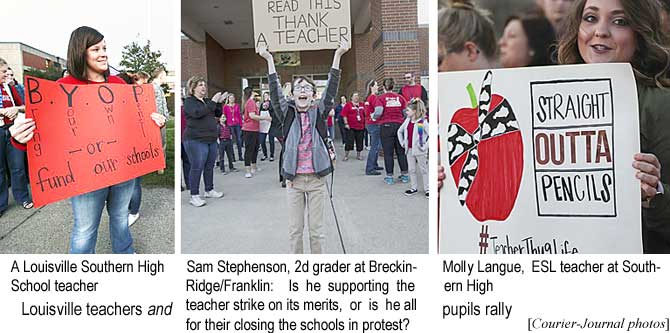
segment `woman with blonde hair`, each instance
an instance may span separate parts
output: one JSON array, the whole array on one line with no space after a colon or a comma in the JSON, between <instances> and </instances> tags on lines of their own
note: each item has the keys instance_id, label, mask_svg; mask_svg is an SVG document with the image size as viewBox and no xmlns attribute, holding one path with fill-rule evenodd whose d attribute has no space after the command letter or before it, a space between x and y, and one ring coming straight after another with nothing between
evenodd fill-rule
<instances>
[{"instance_id":1,"label":"woman with blonde hair","mask_svg":"<svg viewBox=\"0 0 670 333\"><path fill-rule=\"evenodd\" d=\"M426 119L426 107L421 99L415 98L410 101L406 108L407 117L399 129L397 135L401 146L405 149L408 163L410 182L410 188L404 192L409 196L417 193L418 180L417 174L421 173L425 196L428 197L429 190L428 173L428 145L429 125Z\"/></svg>"},{"instance_id":2,"label":"woman with blonde hair","mask_svg":"<svg viewBox=\"0 0 670 333\"><path fill-rule=\"evenodd\" d=\"M227 94L217 93L211 99L207 99L207 85L205 79L195 75L187 81L187 92L188 96L184 101L184 111L187 121L187 125L182 139L191 165L189 176L189 183L191 195L190 204L197 207L203 206L207 203L200 197L199 188L201 175L203 175L205 187L204 198L218 198L223 197L223 193L214 190L213 177L213 171L218 150L217 141L218 137L217 118L222 115L221 103L227 98Z\"/></svg>"},{"instance_id":3,"label":"woman with blonde hair","mask_svg":"<svg viewBox=\"0 0 670 333\"><path fill-rule=\"evenodd\" d=\"M497 46L493 23L488 12L475 6L470 0L450 0L445 8L439 11L438 25L438 64L440 72L449 71L456 71L493 68L495 64Z\"/></svg>"}]
</instances>

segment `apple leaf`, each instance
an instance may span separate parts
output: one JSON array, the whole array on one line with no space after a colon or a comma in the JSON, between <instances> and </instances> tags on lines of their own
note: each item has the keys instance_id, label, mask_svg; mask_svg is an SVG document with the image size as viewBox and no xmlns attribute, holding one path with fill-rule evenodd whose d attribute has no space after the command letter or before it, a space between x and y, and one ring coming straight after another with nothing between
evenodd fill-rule
<instances>
[{"instance_id":1,"label":"apple leaf","mask_svg":"<svg viewBox=\"0 0 670 333\"><path fill-rule=\"evenodd\" d=\"M471 83L469 83L466 88L468 92L469 97L471 102L472 108L477 108L478 106L477 97L476 97L474 89Z\"/></svg>"}]
</instances>

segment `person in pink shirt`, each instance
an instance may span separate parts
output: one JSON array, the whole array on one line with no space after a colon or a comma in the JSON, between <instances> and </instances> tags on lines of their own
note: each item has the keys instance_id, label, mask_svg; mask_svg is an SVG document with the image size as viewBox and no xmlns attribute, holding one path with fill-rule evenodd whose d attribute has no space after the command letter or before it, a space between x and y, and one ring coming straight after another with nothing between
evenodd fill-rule
<instances>
[{"instance_id":1,"label":"person in pink shirt","mask_svg":"<svg viewBox=\"0 0 670 333\"><path fill-rule=\"evenodd\" d=\"M227 120L227 124L230 128L232 136L236 143L238 151L238 160L243 160L242 150L243 146L242 135L241 133L242 117L239 104L235 103L235 96L231 93L228 97L227 101L223 108L223 112L226 116Z\"/></svg>"},{"instance_id":2,"label":"person in pink shirt","mask_svg":"<svg viewBox=\"0 0 670 333\"><path fill-rule=\"evenodd\" d=\"M349 154L353 149L355 141L356 145L357 159L362 161L361 153L363 149L363 139L365 127L365 111L364 104L360 102L359 94L355 91L352 95L352 100L344 106L342 114L347 136L346 138L344 162L349 159Z\"/></svg>"},{"instance_id":3,"label":"person in pink shirt","mask_svg":"<svg viewBox=\"0 0 670 333\"><path fill-rule=\"evenodd\" d=\"M272 120L271 116L261 116L255 100L255 94L250 86L244 89L243 102L244 119L242 126L242 132L245 148L244 161L246 170L245 177L250 179L258 170L256 166L259 147L259 141L258 141L260 129L260 120Z\"/></svg>"}]
</instances>

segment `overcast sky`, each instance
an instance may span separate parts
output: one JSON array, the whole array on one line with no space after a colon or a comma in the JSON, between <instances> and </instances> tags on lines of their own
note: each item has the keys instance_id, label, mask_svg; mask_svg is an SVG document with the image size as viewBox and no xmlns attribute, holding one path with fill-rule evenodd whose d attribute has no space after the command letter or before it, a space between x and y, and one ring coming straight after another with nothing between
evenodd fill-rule
<instances>
[{"instance_id":1,"label":"overcast sky","mask_svg":"<svg viewBox=\"0 0 670 333\"><path fill-rule=\"evenodd\" d=\"M429 24L429 15L428 0L418 0L418 24Z\"/></svg>"},{"instance_id":2,"label":"overcast sky","mask_svg":"<svg viewBox=\"0 0 670 333\"><path fill-rule=\"evenodd\" d=\"M104 35L109 55L110 64L116 68L121 60L123 46L135 41L143 45L147 39L151 41L153 50L160 50L162 54L161 61L167 64L169 70L174 70L177 59L175 53L179 51L179 35L177 7L179 3L175 1L155 0L117 0L106 2L98 2L87 0L9 0L3 2L0 17L3 27L0 33L0 42L21 42L43 51L62 58L66 58L68 42L71 32L78 27L84 25L93 27Z\"/></svg>"}]
</instances>

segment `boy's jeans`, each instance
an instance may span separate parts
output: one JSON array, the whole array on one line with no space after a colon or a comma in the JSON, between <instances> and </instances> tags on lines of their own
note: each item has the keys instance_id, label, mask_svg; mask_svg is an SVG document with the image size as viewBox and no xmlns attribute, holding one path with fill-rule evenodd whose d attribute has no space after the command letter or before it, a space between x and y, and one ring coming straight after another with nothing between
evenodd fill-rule
<instances>
[{"instance_id":1,"label":"boy's jeans","mask_svg":"<svg viewBox=\"0 0 670 333\"><path fill-rule=\"evenodd\" d=\"M319 178L313 174L298 174L293 181L291 185L287 184L287 194L289 209L289 233L290 251L294 254L299 254L303 253L303 235L305 210L307 209L309 221L308 222L309 227L310 249L312 254L322 253L324 241L325 237L323 233L325 197L326 197L326 181L325 177Z\"/></svg>"}]
</instances>

